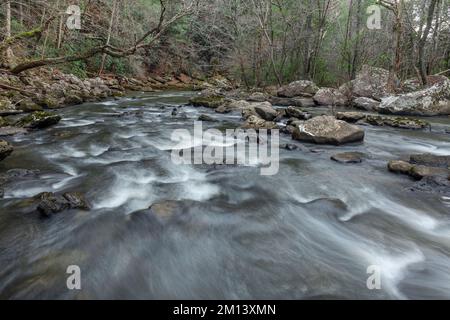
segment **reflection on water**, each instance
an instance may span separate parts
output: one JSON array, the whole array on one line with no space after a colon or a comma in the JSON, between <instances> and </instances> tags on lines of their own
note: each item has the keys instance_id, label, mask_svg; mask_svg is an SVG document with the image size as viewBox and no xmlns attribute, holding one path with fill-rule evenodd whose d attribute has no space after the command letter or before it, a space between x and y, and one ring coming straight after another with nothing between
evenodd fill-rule
<instances>
[{"instance_id":1,"label":"reflection on water","mask_svg":"<svg viewBox=\"0 0 450 320\"><path fill-rule=\"evenodd\" d=\"M436 119L433 132L367 127L365 144L339 147L339 151L363 151L371 156L360 165L342 165L328 160L338 147L307 145L299 151L280 151L280 172L274 176L261 176L258 167L173 165L170 158L171 134L174 129L191 128L200 113L207 113L223 122L203 124L205 128L221 128L225 122L231 127L237 126L239 118L236 114L220 115L205 109L181 108L177 116L171 116L173 106L185 103L191 94L167 92L80 106L61 110L63 121L55 128L13 138L16 150L11 157L0 163L1 173L13 168L39 169L39 175L13 181L6 186L4 199L0 200L0 298L60 298L241 299L272 298L277 299L354 298L365 299L450 298L450 202L448 198L404 191L412 182L407 178L388 173L385 167L388 160L414 153L450 154L450 136L440 129L449 125L448 119ZM94 208L89 212L65 212L46 220L26 210L26 199L45 191L57 192L76 191L84 192ZM183 214L164 221L141 210L160 200L184 200ZM70 291L66 289L67 265L79 265L82 271L82 291ZM382 272L382 290L367 290L367 267L378 265ZM284 136L281 143L293 143L289 137ZM321 114L324 109L310 110ZM309 153L308 148L322 151Z\"/></svg>"}]
</instances>

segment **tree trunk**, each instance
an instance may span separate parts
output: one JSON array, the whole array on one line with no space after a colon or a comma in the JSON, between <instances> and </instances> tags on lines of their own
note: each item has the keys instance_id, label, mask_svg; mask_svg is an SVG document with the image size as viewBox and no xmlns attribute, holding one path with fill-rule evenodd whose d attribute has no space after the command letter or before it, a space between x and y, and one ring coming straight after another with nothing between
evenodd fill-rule
<instances>
[{"instance_id":1,"label":"tree trunk","mask_svg":"<svg viewBox=\"0 0 450 320\"><path fill-rule=\"evenodd\" d=\"M425 29L419 41L418 52L418 62L419 66L418 66L420 73L422 83L425 87L428 83L427 78L427 73L425 61L424 56L425 51L425 47L429 34L432 24L437 0L431 0L428 12L427 21Z\"/></svg>"},{"instance_id":2,"label":"tree trunk","mask_svg":"<svg viewBox=\"0 0 450 320\"><path fill-rule=\"evenodd\" d=\"M11 2L10 0L6 0L5 4L6 8L6 14L5 39L11 38ZM9 65L11 63L14 55L12 50L10 46L9 45L6 49L6 61Z\"/></svg>"},{"instance_id":3,"label":"tree trunk","mask_svg":"<svg viewBox=\"0 0 450 320\"><path fill-rule=\"evenodd\" d=\"M114 0L113 5L108 31L106 43L107 47L110 44L111 36L114 20L115 15L118 1L116 0ZM99 75L101 75L103 71L107 55L105 52L102 57L101 65L99 71Z\"/></svg>"}]
</instances>

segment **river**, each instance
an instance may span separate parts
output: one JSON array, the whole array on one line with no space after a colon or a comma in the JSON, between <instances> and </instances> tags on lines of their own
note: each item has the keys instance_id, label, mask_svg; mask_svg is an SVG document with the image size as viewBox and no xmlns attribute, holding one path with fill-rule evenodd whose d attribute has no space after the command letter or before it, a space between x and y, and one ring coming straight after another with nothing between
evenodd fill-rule
<instances>
[{"instance_id":1,"label":"river","mask_svg":"<svg viewBox=\"0 0 450 320\"><path fill-rule=\"evenodd\" d=\"M203 123L205 128L238 126L239 114L217 114L205 108L182 107L176 116L171 115L173 107L187 102L192 92L143 93L133 97L66 108L57 112L64 118L59 124L49 129L10 138L16 151L0 164L0 172L18 168L40 170L38 175L8 183L0 203L0 299L348 299L450 299L450 199L435 195L406 191L414 183L407 177L389 173L386 167L387 161L416 153L450 154L449 118L432 118L433 132L367 126L365 143L338 147L303 144L301 150L280 150L280 172L273 176L261 176L258 167L190 165L176 165L171 161L170 150L174 144L170 137L174 129L190 128L201 113L220 119L219 123ZM92 206L91 212L67 211L46 219L27 209L26 199L47 191L55 192L76 191L84 193ZM137 212L163 200L190 200L183 214L168 222L161 222ZM370 155L362 164L344 165L331 161L329 156L342 151L359 151ZM81 290L68 290L66 285L68 265L78 265L81 271ZM381 273L381 290L368 290L369 266L377 266ZM289 136L281 135L281 143L294 143ZM316 114L326 109L313 109Z\"/></svg>"}]
</instances>

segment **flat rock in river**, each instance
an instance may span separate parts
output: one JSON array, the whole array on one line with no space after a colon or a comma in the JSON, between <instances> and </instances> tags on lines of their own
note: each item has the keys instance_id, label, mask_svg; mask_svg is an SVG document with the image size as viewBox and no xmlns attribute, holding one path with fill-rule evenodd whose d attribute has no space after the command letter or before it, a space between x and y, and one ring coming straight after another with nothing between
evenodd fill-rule
<instances>
[{"instance_id":1,"label":"flat rock in river","mask_svg":"<svg viewBox=\"0 0 450 320\"><path fill-rule=\"evenodd\" d=\"M364 131L359 127L337 119L331 116L319 116L304 122L303 124L296 127L293 133L293 139L306 142L310 142L318 144L322 144L341 145L346 143L359 142L364 140Z\"/></svg>"},{"instance_id":2,"label":"flat rock in river","mask_svg":"<svg viewBox=\"0 0 450 320\"><path fill-rule=\"evenodd\" d=\"M366 155L364 153L356 152L347 152L343 153L340 153L332 156L331 159L334 161L341 163L349 164L360 163L362 162Z\"/></svg>"}]
</instances>

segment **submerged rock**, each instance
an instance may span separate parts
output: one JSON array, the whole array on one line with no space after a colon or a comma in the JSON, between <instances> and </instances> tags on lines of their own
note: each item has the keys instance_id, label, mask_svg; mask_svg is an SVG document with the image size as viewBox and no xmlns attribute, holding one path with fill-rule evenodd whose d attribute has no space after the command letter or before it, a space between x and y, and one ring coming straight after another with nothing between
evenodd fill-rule
<instances>
[{"instance_id":1,"label":"submerged rock","mask_svg":"<svg viewBox=\"0 0 450 320\"><path fill-rule=\"evenodd\" d=\"M60 116L56 114L43 111L39 111L28 115L20 119L16 124L16 126L32 129L41 129L57 124L61 120Z\"/></svg>"},{"instance_id":2,"label":"submerged rock","mask_svg":"<svg viewBox=\"0 0 450 320\"><path fill-rule=\"evenodd\" d=\"M383 99L382 102L377 109L378 112L384 113L404 115L420 115L425 116L446 115L450 115L450 80L448 79L429 88L414 92L395 96L391 96Z\"/></svg>"},{"instance_id":3,"label":"submerged rock","mask_svg":"<svg viewBox=\"0 0 450 320\"><path fill-rule=\"evenodd\" d=\"M47 217L68 210L73 209L77 209L81 210L86 211L90 210L90 206L84 198L84 196L79 193L75 193L69 192L62 195L58 195L50 192L46 192L41 194L36 197L39 202L37 206L37 211L43 215Z\"/></svg>"},{"instance_id":4,"label":"submerged rock","mask_svg":"<svg viewBox=\"0 0 450 320\"><path fill-rule=\"evenodd\" d=\"M4 140L0 140L0 162L9 156L10 156L14 149L8 142Z\"/></svg>"},{"instance_id":5,"label":"submerged rock","mask_svg":"<svg viewBox=\"0 0 450 320\"><path fill-rule=\"evenodd\" d=\"M350 164L357 163L361 163L365 157L366 156L364 153L356 152L346 152L344 153L340 153L332 156L331 159L334 161L341 163Z\"/></svg>"},{"instance_id":6,"label":"submerged rock","mask_svg":"<svg viewBox=\"0 0 450 320\"><path fill-rule=\"evenodd\" d=\"M306 142L310 142L318 144L325 144L338 145L355 142L359 142L364 140L364 130L363 130L357 126L349 124L344 121L338 120L334 117L330 116L320 116L306 121L301 125L295 128L293 135L293 139Z\"/></svg>"},{"instance_id":7,"label":"submerged rock","mask_svg":"<svg viewBox=\"0 0 450 320\"><path fill-rule=\"evenodd\" d=\"M278 90L277 95L280 97L291 98L301 96L311 96L315 95L319 89L319 88L314 82L307 80L301 80L290 83L289 85L284 86Z\"/></svg>"}]
</instances>

